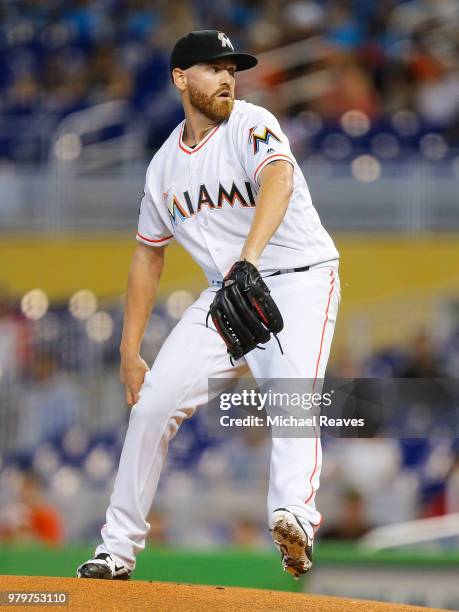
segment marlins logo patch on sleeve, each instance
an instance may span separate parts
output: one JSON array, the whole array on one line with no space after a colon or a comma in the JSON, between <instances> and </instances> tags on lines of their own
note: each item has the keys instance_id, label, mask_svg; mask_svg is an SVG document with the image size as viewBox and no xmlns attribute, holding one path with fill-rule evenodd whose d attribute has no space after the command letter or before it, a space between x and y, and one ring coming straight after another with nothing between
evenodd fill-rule
<instances>
[{"instance_id":1,"label":"marlins logo patch on sleeve","mask_svg":"<svg viewBox=\"0 0 459 612\"><path fill-rule=\"evenodd\" d=\"M272 130L265 126L259 127L256 126L249 129L249 143L252 143L253 147L253 151L254 155L258 153L260 143L268 145L271 138L275 140L280 143L281 140Z\"/></svg>"}]
</instances>

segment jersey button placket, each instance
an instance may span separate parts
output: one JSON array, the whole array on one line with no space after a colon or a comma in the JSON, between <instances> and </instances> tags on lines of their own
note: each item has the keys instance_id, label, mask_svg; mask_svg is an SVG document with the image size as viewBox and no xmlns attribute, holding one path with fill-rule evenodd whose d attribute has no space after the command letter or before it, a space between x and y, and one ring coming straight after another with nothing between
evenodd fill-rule
<instances>
[{"instance_id":1,"label":"jersey button placket","mask_svg":"<svg viewBox=\"0 0 459 612\"><path fill-rule=\"evenodd\" d=\"M195 154L190 154L190 184L192 181L194 185L195 175L196 177L196 185L199 193L199 176L196 175L195 169L198 164L199 160L198 156L195 152ZM198 213L199 224L200 228L208 226L208 221L207 216L204 210L202 210Z\"/></svg>"},{"instance_id":2,"label":"jersey button placket","mask_svg":"<svg viewBox=\"0 0 459 612\"><path fill-rule=\"evenodd\" d=\"M197 220L199 220L199 228L204 242L207 248L209 255L213 262L216 269L220 269L220 267L217 263L214 256L218 248L214 248L212 232L207 231L209 224L209 219L208 215L213 213L204 206L199 213L197 211ZM199 172L199 153L189 154L190 162L189 166L190 170L190 184L197 186L197 193L199 193L199 186L202 181L200 181L197 172Z\"/></svg>"}]
</instances>

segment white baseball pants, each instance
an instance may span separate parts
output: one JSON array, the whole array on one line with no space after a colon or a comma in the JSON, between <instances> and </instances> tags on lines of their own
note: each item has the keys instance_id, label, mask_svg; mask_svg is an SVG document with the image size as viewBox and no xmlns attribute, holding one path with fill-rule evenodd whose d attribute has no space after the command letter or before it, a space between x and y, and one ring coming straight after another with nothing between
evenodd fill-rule
<instances>
[{"instance_id":1,"label":"white baseball pants","mask_svg":"<svg viewBox=\"0 0 459 612\"><path fill-rule=\"evenodd\" d=\"M284 274L264 279L284 318L284 329L279 335L284 352L282 356L274 337L265 346L266 350L253 350L232 367L224 343L209 320L209 329L205 324L206 316L216 288L210 287L204 290L194 304L190 306L164 343L150 371L146 374L138 402L132 409L113 492L101 533L103 542L95 551L111 553L130 569L134 568L137 553L143 549L150 525L145 520L150 510L170 441L177 432L183 420L190 417L197 406L207 403L208 379L238 376L249 367L255 379L280 378L299 378L320 379L324 377L332 340L340 298L337 260L314 266L308 271ZM319 436L292 438L272 438L268 501L268 513L279 507L287 508L305 520L311 535L321 522L321 516L315 506L315 496L319 486L321 465L321 446Z\"/></svg>"}]
</instances>

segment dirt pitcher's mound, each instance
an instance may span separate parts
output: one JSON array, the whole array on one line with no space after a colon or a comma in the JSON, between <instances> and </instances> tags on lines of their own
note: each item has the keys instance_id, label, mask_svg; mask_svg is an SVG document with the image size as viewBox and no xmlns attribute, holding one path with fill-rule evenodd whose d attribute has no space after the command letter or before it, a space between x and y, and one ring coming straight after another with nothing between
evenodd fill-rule
<instances>
[{"instance_id":1,"label":"dirt pitcher's mound","mask_svg":"<svg viewBox=\"0 0 459 612\"><path fill-rule=\"evenodd\" d=\"M70 578L14 576L0 576L0 591L5 602L5 593L67 593L70 602L66 605L19 605L20 609L40 609L100 611L106 612L114 610L168 612L239 612L244 611L281 612L285 610L293 612L387 612L427 612L430 608L381 603L360 600L344 599L276 591L154 582L86 580ZM8 606L10 610L15 608Z\"/></svg>"}]
</instances>

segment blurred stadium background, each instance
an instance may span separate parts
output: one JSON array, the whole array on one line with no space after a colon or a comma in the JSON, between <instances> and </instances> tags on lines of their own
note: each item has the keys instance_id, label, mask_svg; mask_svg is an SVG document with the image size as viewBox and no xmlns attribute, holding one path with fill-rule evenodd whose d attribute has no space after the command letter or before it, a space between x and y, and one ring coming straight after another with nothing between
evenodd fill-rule
<instances>
[{"instance_id":1,"label":"blurred stadium background","mask_svg":"<svg viewBox=\"0 0 459 612\"><path fill-rule=\"evenodd\" d=\"M97 541L117 465L128 416L118 375L118 354L125 283L147 162L183 115L168 73L169 51L177 38L191 29L219 28L239 46L260 55L260 67L237 77L237 97L264 105L278 116L306 176L319 214L340 248L343 301L329 370L341 377L374 376L457 377L459 366L459 3L455 0L200 0L175 2L138 0L4 0L0 6L0 536L0 573L73 573L73 550ZM269 445L255 435L224 442L209 439L198 411L175 438L151 517L150 553L139 559L139 577L297 588L459 608L459 592L452 577L458 565L459 445L452 435L429 439L327 440L319 502L326 521L319 532L318 569L298 588L278 573L265 523L265 500ZM204 285L204 278L190 259L174 245L169 248L161 297L146 333L143 354L150 363L174 324ZM445 519L433 523L428 549L374 556L358 546L359 539L374 528L429 517L450 517L448 537L439 538ZM253 561L248 572L236 571L248 557ZM245 548L238 558L222 551Z\"/></svg>"}]
</instances>

